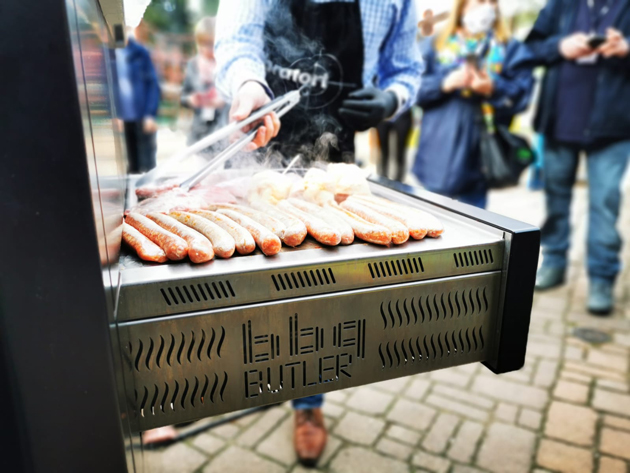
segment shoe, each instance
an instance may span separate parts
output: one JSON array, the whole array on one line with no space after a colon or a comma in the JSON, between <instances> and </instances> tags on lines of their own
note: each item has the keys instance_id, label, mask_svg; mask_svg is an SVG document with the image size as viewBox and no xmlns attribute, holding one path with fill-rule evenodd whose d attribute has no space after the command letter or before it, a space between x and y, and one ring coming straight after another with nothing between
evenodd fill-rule
<instances>
[{"instance_id":1,"label":"shoe","mask_svg":"<svg viewBox=\"0 0 630 473\"><path fill-rule=\"evenodd\" d=\"M327 432L324 423L324 419L321 408L312 409L296 410L295 415L294 445L299 463L308 468L315 467L325 448L327 441Z\"/></svg>"},{"instance_id":2,"label":"shoe","mask_svg":"<svg viewBox=\"0 0 630 473\"><path fill-rule=\"evenodd\" d=\"M591 281L589 291L588 305L587 307L589 312L594 315L603 316L609 315L612 313L614 305L613 290L613 284L605 281Z\"/></svg>"},{"instance_id":3,"label":"shoe","mask_svg":"<svg viewBox=\"0 0 630 473\"><path fill-rule=\"evenodd\" d=\"M565 282L565 276L566 272L565 268L548 267L542 266L538 271L536 276L535 287L536 291L542 291L551 289L563 285Z\"/></svg>"}]
</instances>

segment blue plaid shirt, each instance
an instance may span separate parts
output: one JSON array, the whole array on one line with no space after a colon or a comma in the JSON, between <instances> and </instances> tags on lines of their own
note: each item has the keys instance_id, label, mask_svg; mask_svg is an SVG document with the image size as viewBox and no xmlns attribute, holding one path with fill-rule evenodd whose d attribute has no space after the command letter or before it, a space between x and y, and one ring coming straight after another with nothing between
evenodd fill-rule
<instances>
[{"instance_id":1,"label":"blue plaid shirt","mask_svg":"<svg viewBox=\"0 0 630 473\"><path fill-rule=\"evenodd\" d=\"M391 90L399 97L399 113L410 107L415 100L419 89L423 67L420 51L416 42L417 26L415 7L413 0L359 0L362 19L364 50L363 87L377 86L383 90ZM220 2L217 23L215 54L218 67L217 86L228 97L233 97L244 82L254 80L265 84L265 59L263 33L267 13L272 14L278 0L230 0ZM355 0L310 0L316 3L341 2L351 2Z\"/></svg>"}]
</instances>

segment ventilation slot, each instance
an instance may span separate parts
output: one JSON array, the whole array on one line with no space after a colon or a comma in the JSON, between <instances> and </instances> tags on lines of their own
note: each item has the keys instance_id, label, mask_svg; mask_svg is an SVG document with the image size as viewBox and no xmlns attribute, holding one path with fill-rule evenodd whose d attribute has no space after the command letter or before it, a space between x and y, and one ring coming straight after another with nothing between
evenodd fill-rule
<instances>
[{"instance_id":1,"label":"ventilation slot","mask_svg":"<svg viewBox=\"0 0 630 473\"><path fill-rule=\"evenodd\" d=\"M424 273L425 271L421 257L410 258L387 261L383 261L376 263L368 263L368 268L373 279L396 277Z\"/></svg>"},{"instance_id":2,"label":"ventilation slot","mask_svg":"<svg viewBox=\"0 0 630 473\"><path fill-rule=\"evenodd\" d=\"M186 285L161 288L160 291L165 302L169 306L175 306L201 302L214 301L235 298L236 296L235 292L229 280L219 281Z\"/></svg>"},{"instance_id":3,"label":"ventilation slot","mask_svg":"<svg viewBox=\"0 0 630 473\"><path fill-rule=\"evenodd\" d=\"M333 272L331 268L292 272L284 273L279 273L271 276L274 285L277 291L283 291L315 287L333 285L337 283Z\"/></svg>"},{"instance_id":4,"label":"ventilation slot","mask_svg":"<svg viewBox=\"0 0 630 473\"><path fill-rule=\"evenodd\" d=\"M494 263L494 258L491 249L485 249L483 250L478 250L455 253L453 254L456 268L472 267L479 266L489 265Z\"/></svg>"}]
</instances>

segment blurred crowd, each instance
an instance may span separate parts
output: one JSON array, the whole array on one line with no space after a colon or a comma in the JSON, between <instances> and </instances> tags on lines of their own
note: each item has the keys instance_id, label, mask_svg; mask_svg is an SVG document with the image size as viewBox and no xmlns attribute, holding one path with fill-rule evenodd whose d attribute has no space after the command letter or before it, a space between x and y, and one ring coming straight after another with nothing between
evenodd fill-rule
<instances>
[{"instance_id":1,"label":"blurred crowd","mask_svg":"<svg viewBox=\"0 0 630 473\"><path fill-rule=\"evenodd\" d=\"M126 47L116 51L118 115L126 137L131 173L143 172L155 166L160 82L171 96L176 89L179 107L189 115L188 143L194 143L231 120L241 120L282 93L317 81L317 67L324 67L329 88L309 96L308 107L296 109L280 121L273 115L264 118L254 142L257 147L278 146L289 157L327 131L338 137L328 158L335 161L355 161L355 133L371 130L380 150L377 172L393 180L418 182L431 191L484 209L489 190L518 184L528 166L540 171L548 209L542 232L543 258L535 285L541 291L564 284L571 233L570 212L572 193L581 156L586 156L589 190L588 274L590 281L588 309L594 315L609 315L614 307L613 290L620 268L621 236L617 228L621 198L620 188L630 153L630 116L625 109L630 102L630 0L548 0L523 41L516 40L502 15L501 0L456 0L448 13L436 15L427 10L418 23L412 2L402 0L339 2L298 2L289 0L221 1L217 18L203 17L194 29L195 54L186 61L178 55L180 75L164 66L165 51L148 51L146 24L130 34ZM296 452L304 464L315 464L326 443L321 410L322 396L296 401ZM535 102L534 137L515 134L515 118ZM156 73L151 56L163 62Z\"/></svg>"}]
</instances>

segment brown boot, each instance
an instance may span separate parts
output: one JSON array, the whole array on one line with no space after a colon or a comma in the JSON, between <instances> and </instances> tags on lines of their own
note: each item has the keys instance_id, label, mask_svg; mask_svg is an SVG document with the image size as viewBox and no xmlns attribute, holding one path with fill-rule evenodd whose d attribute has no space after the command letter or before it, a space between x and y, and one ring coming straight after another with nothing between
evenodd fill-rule
<instances>
[{"instance_id":1,"label":"brown boot","mask_svg":"<svg viewBox=\"0 0 630 473\"><path fill-rule=\"evenodd\" d=\"M311 409L295 410L295 419L294 445L299 462L306 467L315 467L325 448L327 441L327 433L321 408Z\"/></svg>"}]
</instances>

